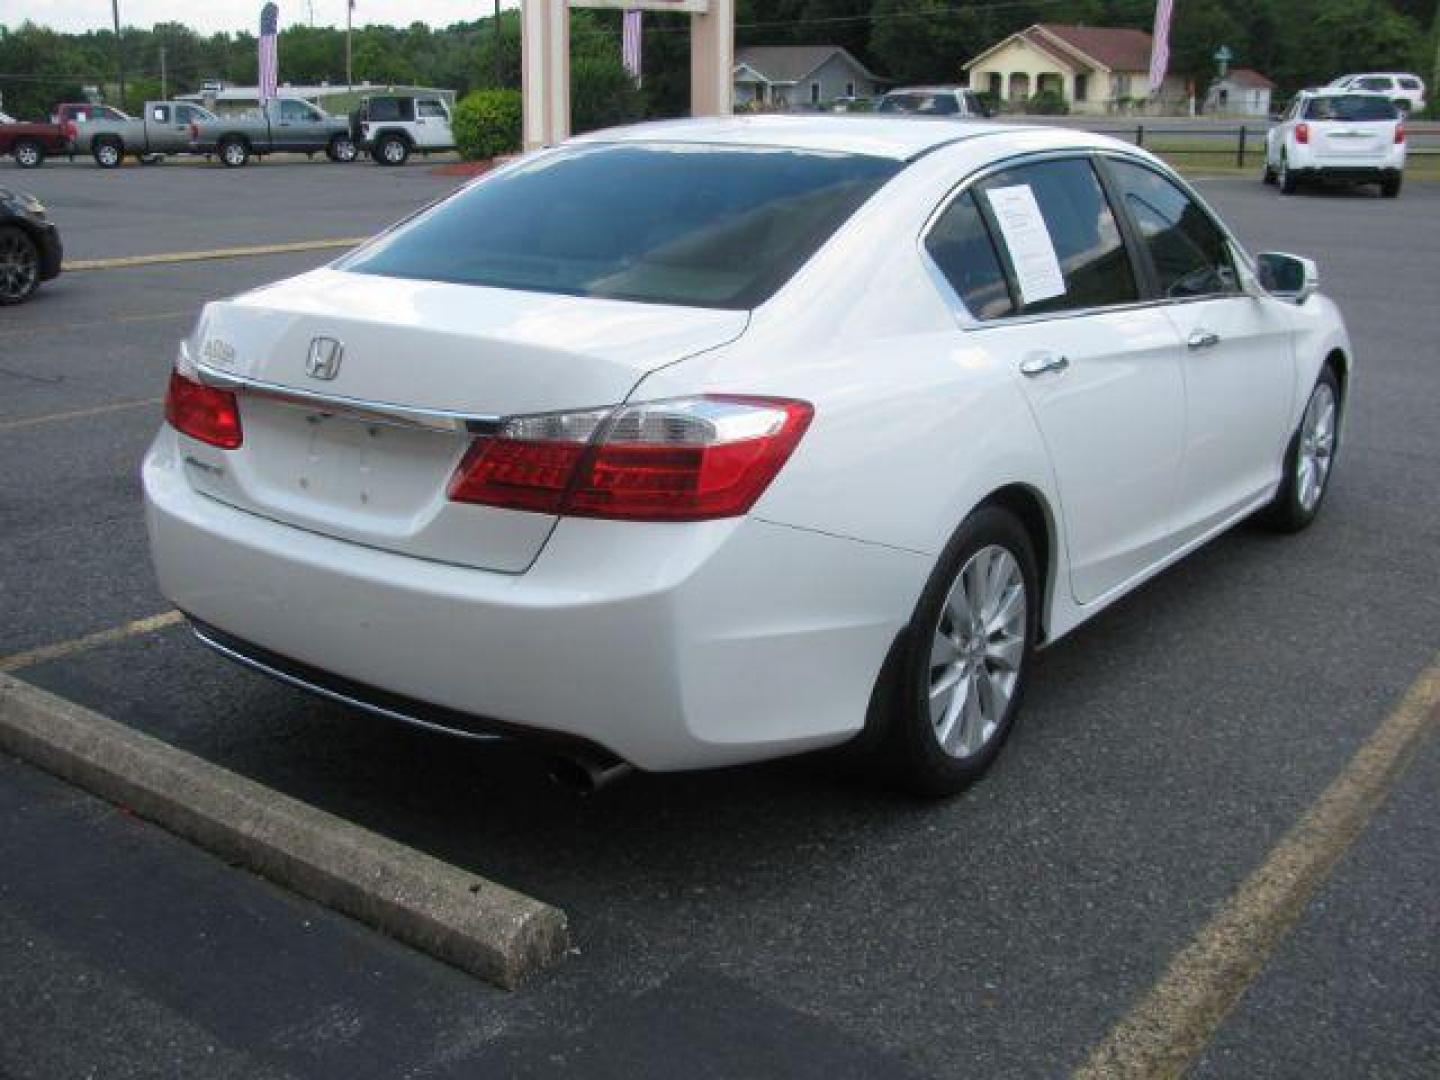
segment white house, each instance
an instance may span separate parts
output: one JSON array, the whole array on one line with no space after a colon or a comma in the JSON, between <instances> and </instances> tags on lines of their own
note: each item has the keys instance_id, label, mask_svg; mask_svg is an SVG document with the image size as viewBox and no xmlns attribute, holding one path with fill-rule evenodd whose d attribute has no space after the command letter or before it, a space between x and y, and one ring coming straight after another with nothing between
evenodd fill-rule
<instances>
[{"instance_id":1,"label":"white house","mask_svg":"<svg viewBox=\"0 0 1440 1080\"><path fill-rule=\"evenodd\" d=\"M1189 97L1184 79L1174 75L1167 76L1162 87L1150 87L1151 34L1137 29L1038 23L1007 37L964 64L971 89L990 93L1003 104L1017 110L1037 93L1058 93L1075 113L1098 114L1135 110L1159 112L1178 111Z\"/></svg>"},{"instance_id":2,"label":"white house","mask_svg":"<svg viewBox=\"0 0 1440 1080\"><path fill-rule=\"evenodd\" d=\"M737 50L734 71L735 103L737 107L755 105L820 105L841 97L874 97L886 81L870 71L846 49L836 46L759 46Z\"/></svg>"},{"instance_id":3,"label":"white house","mask_svg":"<svg viewBox=\"0 0 1440 1080\"><path fill-rule=\"evenodd\" d=\"M1247 68L1238 68L1229 72L1226 76L1215 81L1208 90L1203 107L1203 112L1230 115L1268 117L1271 110L1271 98L1276 85L1263 74Z\"/></svg>"}]
</instances>

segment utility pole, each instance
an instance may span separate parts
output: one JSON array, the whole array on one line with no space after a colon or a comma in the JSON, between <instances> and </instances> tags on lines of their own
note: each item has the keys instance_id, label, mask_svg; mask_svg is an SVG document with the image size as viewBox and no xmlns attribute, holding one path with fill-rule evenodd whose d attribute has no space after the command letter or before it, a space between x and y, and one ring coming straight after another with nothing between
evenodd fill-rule
<instances>
[{"instance_id":1,"label":"utility pole","mask_svg":"<svg viewBox=\"0 0 1440 1080\"><path fill-rule=\"evenodd\" d=\"M166 48L163 44L159 46L160 71L161 77L161 100L169 100L168 87L168 74L167 63Z\"/></svg>"},{"instance_id":2,"label":"utility pole","mask_svg":"<svg viewBox=\"0 0 1440 1080\"><path fill-rule=\"evenodd\" d=\"M501 5L500 0L494 0L494 41L495 45L494 72L495 86L500 89L503 85L503 38L501 26Z\"/></svg>"},{"instance_id":3,"label":"utility pole","mask_svg":"<svg viewBox=\"0 0 1440 1080\"><path fill-rule=\"evenodd\" d=\"M353 90L353 59L352 41L354 0L347 0L347 20L345 50L346 54L346 72L347 90Z\"/></svg>"},{"instance_id":4,"label":"utility pole","mask_svg":"<svg viewBox=\"0 0 1440 1080\"><path fill-rule=\"evenodd\" d=\"M118 0L111 0L114 31L116 42L116 56L120 103L122 110L125 103L125 80L123 51L121 39L120 17L118 11Z\"/></svg>"}]
</instances>

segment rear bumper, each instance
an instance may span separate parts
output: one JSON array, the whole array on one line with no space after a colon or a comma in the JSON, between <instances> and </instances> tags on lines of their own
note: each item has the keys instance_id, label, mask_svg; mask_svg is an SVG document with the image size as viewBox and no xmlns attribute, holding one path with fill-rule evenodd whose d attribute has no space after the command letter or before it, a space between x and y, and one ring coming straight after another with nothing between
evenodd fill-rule
<instances>
[{"instance_id":1,"label":"rear bumper","mask_svg":"<svg viewBox=\"0 0 1440 1080\"><path fill-rule=\"evenodd\" d=\"M143 475L152 552L162 592L192 618L275 658L406 702L444 711L449 730L522 734L595 744L644 769L667 770L727 765L833 745L860 731L880 665L931 569L926 557L746 518L681 526L563 520L533 567L522 576L475 570L383 552L296 529L225 506L195 492L185 477L174 433L166 428L147 455Z\"/></svg>"},{"instance_id":2,"label":"rear bumper","mask_svg":"<svg viewBox=\"0 0 1440 1080\"><path fill-rule=\"evenodd\" d=\"M1294 170L1297 176L1306 179L1315 179L1357 183L1374 183L1401 177L1403 170L1400 166L1383 165L1328 164L1314 165Z\"/></svg>"}]
</instances>

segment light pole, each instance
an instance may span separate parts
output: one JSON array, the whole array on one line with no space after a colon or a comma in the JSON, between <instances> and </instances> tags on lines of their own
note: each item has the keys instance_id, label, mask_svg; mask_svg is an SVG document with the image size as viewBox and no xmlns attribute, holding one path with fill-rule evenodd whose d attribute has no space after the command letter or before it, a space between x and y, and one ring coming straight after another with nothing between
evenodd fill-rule
<instances>
[{"instance_id":1,"label":"light pole","mask_svg":"<svg viewBox=\"0 0 1440 1080\"><path fill-rule=\"evenodd\" d=\"M125 81L123 51L121 40L120 18L118 11L118 0L111 0L113 25L116 43L116 55L119 89L120 104L123 110L125 102Z\"/></svg>"},{"instance_id":2,"label":"light pole","mask_svg":"<svg viewBox=\"0 0 1440 1080\"><path fill-rule=\"evenodd\" d=\"M494 66L495 85L498 89L503 86L503 38L501 28L501 0L494 0L494 47L495 51Z\"/></svg>"}]
</instances>

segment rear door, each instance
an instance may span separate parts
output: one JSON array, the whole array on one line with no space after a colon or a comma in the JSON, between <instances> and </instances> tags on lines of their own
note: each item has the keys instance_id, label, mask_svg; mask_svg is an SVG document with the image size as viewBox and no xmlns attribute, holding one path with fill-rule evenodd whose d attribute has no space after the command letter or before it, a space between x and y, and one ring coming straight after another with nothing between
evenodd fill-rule
<instances>
[{"instance_id":1,"label":"rear door","mask_svg":"<svg viewBox=\"0 0 1440 1080\"><path fill-rule=\"evenodd\" d=\"M321 115L314 107L303 101L295 99L284 99L279 102L279 122L277 130L277 148L295 151L311 151L324 148L328 140L328 131Z\"/></svg>"},{"instance_id":2,"label":"rear door","mask_svg":"<svg viewBox=\"0 0 1440 1080\"><path fill-rule=\"evenodd\" d=\"M1041 429L1059 488L1075 599L1091 603L1160 560L1171 549L1171 507L1183 449L1184 405L1178 334L1162 310L1143 303L1136 271L1092 162L1085 155L1013 166L989 176L951 204L927 238L927 248L978 322L974 331L988 349L1007 359ZM998 259L1005 269L1002 277L984 271Z\"/></svg>"},{"instance_id":3,"label":"rear door","mask_svg":"<svg viewBox=\"0 0 1440 1080\"><path fill-rule=\"evenodd\" d=\"M1103 163L1120 203L1142 241L1145 271L1185 347L1183 365L1186 406L1184 457L1177 489L1176 516L1183 543L1233 516L1275 483L1281 467L1294 388L1293 328L1288 308L1274 299L1243 293L1229 240L1207 210L1167 177L1142 163L1111 158Z\"/></svg>"}]
</instances>

